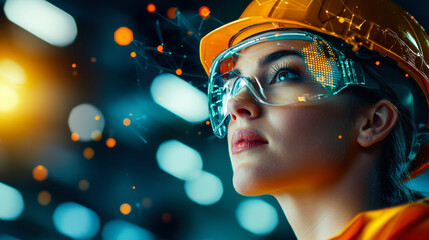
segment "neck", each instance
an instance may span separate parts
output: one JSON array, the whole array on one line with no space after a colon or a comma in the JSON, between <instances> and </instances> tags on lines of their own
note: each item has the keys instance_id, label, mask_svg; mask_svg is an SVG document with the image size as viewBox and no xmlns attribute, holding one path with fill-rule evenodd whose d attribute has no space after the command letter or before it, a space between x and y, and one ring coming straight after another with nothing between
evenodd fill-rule
<instances>
[{"instance_id":1,"label":"neck","mask_svg":"<svg viewBox=\"0 0 429 240\"><path fill-rule=\"evenodd\" d=\"M379 199L374 199L373 195L369 194L380 187L374 184L372 171L370 170L373 165L374 161L366 161L369 159L356 159L355 164L348 169L341 179L337 179L327 184L320 185L312 189L298 191L288 190L277 192L272 194L277 200L281 206L298 239L302 240L313 239L311 240L324 239L328 239L337 235L357 214L361 212L383 207L380 203Z\"/></svg>"}]
</instances>

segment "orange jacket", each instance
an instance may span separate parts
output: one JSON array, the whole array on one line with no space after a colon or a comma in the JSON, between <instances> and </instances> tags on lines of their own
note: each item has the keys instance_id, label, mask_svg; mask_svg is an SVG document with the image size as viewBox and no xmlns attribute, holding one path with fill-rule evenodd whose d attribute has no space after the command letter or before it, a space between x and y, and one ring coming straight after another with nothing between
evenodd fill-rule
<instances>
[{"instance_id":1,"label":"orange jacket","mask_svg":"<svg viewBox=\"0 0 429 240\"><path fill-rule=\"evenodd\" d=\"M371 239L380 240L429 240L429 198L427 198L422 200L394 207L371 211L361 213L356 216L352 220L343 230L340 234L329 240L367 240Z\"/></svg>"}]
</instances>

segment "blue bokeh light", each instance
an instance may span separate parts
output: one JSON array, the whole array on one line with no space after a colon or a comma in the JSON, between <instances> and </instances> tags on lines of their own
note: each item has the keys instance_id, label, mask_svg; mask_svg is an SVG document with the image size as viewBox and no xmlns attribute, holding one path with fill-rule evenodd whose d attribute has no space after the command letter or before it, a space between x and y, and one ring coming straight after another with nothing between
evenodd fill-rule
<instances>
[{"instance_id":1,"label":"blue bokeh light","mask_svg":"<svg viewBox=\"0 0 429 240\"><path fill-rule=\"evenodd\" d=\"M257 199L249 199L241 202L237 208L236 212L236 216L239 223L243 228L257 235L265 235L271 233L275 229L278 224L278 215L274 207L264 201Z\"/></svg>"},{"instance_id":2,"label":"blue bokeh light","mask_svg":"<svg viewBox=\"0 0 429 240\"><path fill-rule=\"evenodd\" d=\"M138 226L126 221L120 219L116 219L107 223L104 227L102 231L102 239L105 240L155 240L156 238L154 234Z\"/></svg>"},{"instance_id":3,"label":"blue bokeh light","mask_svg":"<svg viewBox=\"0 0 429 240\"><path fill-rule=\"evenodd\" d=\"M0 183L0 219L2 220L9 221L14 220L19 217L22 213L24 209L24 203L23 198L20 192L14 188L2 183Z\"/></svg>"},{"instance_id":4,"label":"blue bokeh light","mask_svg":"<svg viewBox=\"0 0 429 240\"><path fill-rule=\"evenodd\" d=\"M211 205L219 201L223 194L223 186L221 180L216 176L208 172L202 171L199 176L185 182L185 191L188 197L193 201L201 205Z\"/></svg>"},{"instance_id":5,"label":"blue bokeh light","mask_svg":"<svg viewBox=\"0 0 429 240\"><path fill-rule=\"evenodd\" d=\"M98 215L93 211L79 204L72 202L67 202L58 206L55 211L53 215L53 221L56 228L59 232L71 238L76 239L88 239L94 237L98 232L100 227L100 223Z\"/></svg>"}]
</instances>

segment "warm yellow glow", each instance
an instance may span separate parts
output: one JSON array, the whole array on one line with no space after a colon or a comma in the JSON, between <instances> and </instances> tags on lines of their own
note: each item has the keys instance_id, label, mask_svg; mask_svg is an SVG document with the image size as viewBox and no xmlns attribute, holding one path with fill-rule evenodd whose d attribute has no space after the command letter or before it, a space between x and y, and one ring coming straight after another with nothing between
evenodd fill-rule
<instances>
[{"instance_id":1,"label":"warm yellow glow","mask_svg":"<svg viewBox=\"0 0 429 240\"><path fill-rule=\"evenodd\" d=\"M96 121L100 120L100 116L98 115L96 115L95 118Z\"/></svg>"},{"instance_id":2,"label":"warm yellow glow","mask_svg":"<svg viewBox=\"0 0 429 240\"><path fill-rule=\"evenodd\" d=\"M133 59L134 58L138 55L134 52L131 52L130 55Z\"/></svg>"},{"instance_id":3,"label":"warm yellow glow","mask_svg":"<svg viewBox=\"0 0 429 240\"><path fill-rule=\"evenodd\" d=\"M123 203L120 207L120 211L122 214L127 215L131 212L131 208L130 204L126 203Z\"/></svg>"},{"instance_id":4,"label":"warm yellow glow","mask_svg":"<svg viewBox=\"0 0 429 240\"><path fill-rule=\"evenodd\" d=\"M300 96L298 97L298 101L305 101L304 97Z\"/></svg>"},{"instance_id":5,"label":"warm yellow glow","mask_svg":"<svg viewBox=\"0 0 429 240\"><path fill-rule=\"evenodd\" d=\"M77 67L76 63L73 63L72 66L72 68L76 68Z\"/></svg>"},{"instance_id":6,"label":"warm yellow glow","mask_svg":"<svg viewBox=\"0 0 429 240\"><path fill-rule=\"evenodd\" d=\"M135 189L137 187L134 186L131 188Z\"/></svg>"},{"instance_id":7,"label":"warm yellow glow","mask_svg":"<svg viewBox=\"0 0 429 240\"><path fill-rule=\"evenodd\" d=\"M72 141L76 142L79 141L79 134L75 133L72 133L71 136Z\"/></svg>"},{"instance_id":8,"label":"warm yellow glow","mask_svg":"<svg viewBox=\"0 0 429 240\"><path fill-rule=\"evenodd\" d=\"M96 130L91 133L91 137L93 141L100 141L102 137L102 132L98 130Z\"/></svg>"},{"instance_id":9,"label":"warm yellow glow","mask_svg":"<svg viewBox=\"0 0 429 240\"><path fill-rule=\"evenodd\" d=\"M42 181L46 179L48 175L48 171L44 166L40 165L37 165L33 170L32 175L33 173L33 178L38 181Z\"/></svg>"},{"instance_id":10,"label":"warm yellow glow","mask_svg":"<svg viewBox=\"0 0 429 240\"><path fill-rule=\"evenodd\" d=\"M200 7L199 11L199 15L204 18L208 17L210 14L210 10L207 6L203 6L201 7Z\"/></svg>"},{"instance_id":11,"label":"warm yellow glow","mask_svg":"<svg viewBox=\"0 0 429 240\"><path fill-rule=\"evenodd\" d=\"M0 61L0 80L4 79L12 83L21 84L27 83L26 82L26 75L25 71L20 65L13 61L8 59L4 59Z\"/></svg>"},{"instance_id":12,"label":"warm yellow glow","mask_svg":"<svg viewBox=\"0 0 429 240\"><path fill-rule=\"evenodd\" d=\"M91 57L90 61L93 63L94 63L98 60L94 57Z\"/></svg>"},{"instance_id":13,"label":"warm yellow glow","mask_svg":"<svg viewBox=\"0 0 429 240\"><path fill-rule=\"evenodd\" d=\"M129 118L125 118L123 121L123 123L125 126L129 126L131 122Z\"/></svg>"},{"instance_id":14,"label":"warm yellow glow","mask_svg":"<svg viewBox=\"0 0 429 240\"><path fill-rule=\"evenodd\" d=\"M117 29L114 34L114 39L117 44L124 46L129 45L133 40L133 31L126 27L121 27Z\"/></svg>"},{"instance_id":15,"label":"warm yellow glow","mask_svg":"<svg viewBox=\"0 0 429 240\"><path fill-rule=\"evenodd\" d=\"M380 61L377 60L375 63L378 67L380 65Z\"/></svg>"},{"instance_id":16,"label":"warm yellow glow","mask_svg":"<svg viewBox=\"0 0 429 240\"><path fill-rule=\"evenodd\" d=\"M342 139L342 135L338 135L338 139Z\"/></svg>"},{"instance_id":17,"label":"warm yellow glow","mask_svg":"<svg viewBox=\"0 0 429 240\"><path fill-rule=\"evenodd\" d=\"M87 159L88 159L88 160L93 158L95 154L95 151L90 147L86 147L88 148L85 148L83 152L83 156Z\"/></svg>"},{"instance_id":18,"label":"warm yellow glow","mask_svg":"<svg viewBox=\"0 0 429 240\"><path fill-rule=\"evenodd\" d=\"M44 206L48 205L51 201L51 194L47 191L41 191L38 195L38 200L39 204Z\"/></svg>"},{"instance_id":19,"label":"warm yellow glow","mask_svg":"<svg viewBox=\"0 0 429 240\"><path fill-rule=\"evenodd\" d=\"M107 147L111 148L115 147L116 143L116 140L113 138L108 138L106 141L106 143Z\"/></svg>"},{"instance_id":20,"label":"warm yellow glow","mask_svg":"<svg viewBox=\"0 0 429 240\"><path fill-rule=\"evenodd\" d=\"M83 180L79 181L79 189L83 191L84 191L88 190L90 186L89 182L85 179L81 179Z\"/></svg>"},{"instance_id":21,"label":"warm yellow glow","mask_svg":"<svg viewBox=\"0 0 429 240\"><path fill-rule=\"evenodd\" d=\"M7 112L12 110L15 109L18 104L19 100L17 92L12 88L8 86L1 86L0 84L0 112Z\"/></svg>"}]
</instances>

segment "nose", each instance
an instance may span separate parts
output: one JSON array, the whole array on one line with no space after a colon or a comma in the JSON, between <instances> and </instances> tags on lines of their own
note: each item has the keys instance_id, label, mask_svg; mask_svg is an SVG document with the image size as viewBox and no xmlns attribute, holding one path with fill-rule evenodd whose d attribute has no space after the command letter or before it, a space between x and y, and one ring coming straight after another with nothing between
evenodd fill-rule
<instances>
[{"instance_id":1,"label":"nose","mask_svg":"<svg viewBox=\"0 0 429 240\"><path fill-rule=\"evenodd\" d=\"M227 106L229 112L231 116L231 120L235 121L239 118L251 120L257 118L261 115L261 110L260 103L255 100L251 95L246 87L244 87L233 97L228 101Z\"/></svg>"}]
</instances>

